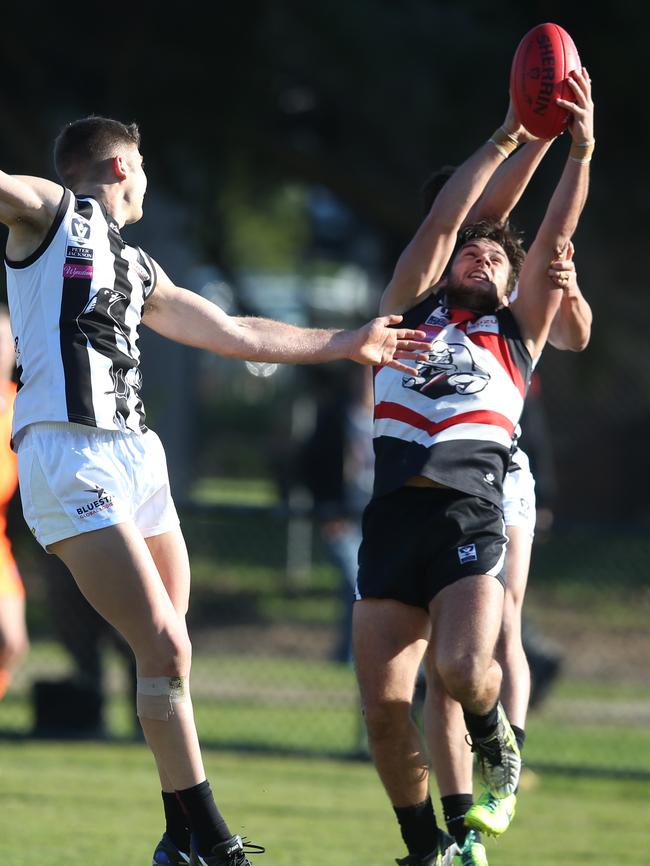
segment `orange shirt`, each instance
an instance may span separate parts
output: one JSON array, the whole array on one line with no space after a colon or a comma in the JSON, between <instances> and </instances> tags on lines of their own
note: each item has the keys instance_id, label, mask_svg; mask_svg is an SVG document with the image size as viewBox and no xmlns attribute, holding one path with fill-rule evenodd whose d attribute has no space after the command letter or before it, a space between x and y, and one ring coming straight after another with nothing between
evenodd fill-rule
<instances>
[{"instance_id":1,"label":"orange shirt","mask_svg":"<svg viewBox=\"0 0 650 866\"><path fill-rule=\"evenodd\" d=\"M23 594L23 589L12 553L10 542L6 534L6 513L8 504L16 489L18 481L17 458L10 445L13 410L13 405L16 393L16 385L10 381L0 382L0 594L11 593Z\"/></svg>"}]
</instances>

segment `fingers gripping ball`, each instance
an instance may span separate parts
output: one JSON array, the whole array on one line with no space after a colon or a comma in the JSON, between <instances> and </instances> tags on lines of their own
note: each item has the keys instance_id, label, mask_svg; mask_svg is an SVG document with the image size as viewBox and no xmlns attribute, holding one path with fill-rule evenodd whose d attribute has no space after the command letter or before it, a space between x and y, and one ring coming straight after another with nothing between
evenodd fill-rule
<instances>
[{"instance_id":1,"label":"fingers gripping ball","mask_svg":"<svg viewBox=\"0 0 650 866\"><path fill-rule=\"evenodd\" d=\"M566 110L557 105L556 98L574 101L573 93L567 81L570 71L582 69L577 49L570 35L559 24L545 23L535 27L524 36L517 49L512 64L510 81L512 98L521 121L530 134L545 139L550 139L560 134L566 126L569 116Z\"/></svg>"}]
</instances>

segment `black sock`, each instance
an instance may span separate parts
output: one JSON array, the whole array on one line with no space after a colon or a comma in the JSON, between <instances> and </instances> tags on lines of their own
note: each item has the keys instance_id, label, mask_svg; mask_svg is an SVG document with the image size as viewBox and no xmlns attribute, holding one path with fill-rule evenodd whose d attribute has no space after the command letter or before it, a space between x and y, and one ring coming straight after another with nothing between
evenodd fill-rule
<instances>
[{"instance_id":1,"label":"black sock","mask_svg":"<svg viewBox=\"0 0 650 866\"><path fill-rule=\"evenodd\" d=\"M472 741L483 739L492 735L497 730L498 714L498 701L491 711L484 715L477 715L463 710L466 727Z\"/></svg>"},{"instance_id":2,"label":"black sock","mask_svg":"<svg viewBox=\"0 0 650 866\"><path fill-rule=\"evenodd\" d=\"M423 857L433 851L437 847L438 829L430 795L424 802L415 805L403 807L393 807L400 826L402 837L407 847L409 854L418 857Z\"/></svg>"},{"instance_id":3,"label":"black sock","mask_svg":"<svg viewBox=\"0 0 650 866\"><path fill-rule=\"evenodd\" d=\"M513 731L520 753L523 751L526 735L525 730L512 724L511 723L511 727Z\"/></svg>"},{"instance_id":4,"label":"black sock","mask_svg":"<svg viewBox=\"0 0 650 866\"><path fill-rule=\"evenodd\" d=\"M469 794L457 794L441 797L441 801L445 820L449 833L453 836L460 847L463 845L468 829L464 824L464 816L473 803L473 797L471 793Z\"/></svg>"},{"instance_id":5,"label":"black sock","mask_svg":"<svg viewBox=\"0 0 650 866\"><path fill-rule=\"evenodd\" d=\"M200 854L209 854L215 845L230 839L232 835L214 800L209 783L207 780L188 789L177 791L178 796L183 807L187 814L191 830L196 842L197 849Z\"/></svg>"},{"instance_id":6,"label":"black sock","mask_svg":"<svg viewBox=\"0 0 650 866\"><path fill-rule=\"evenodd\" d=\"M178 798L176 792L169 792L161 791L162 796L166 825L165 831L172 841L179 849L185 853L189 853L190 847L190 831L188 823L188 819Z\"/></svg>"}]
</instances>

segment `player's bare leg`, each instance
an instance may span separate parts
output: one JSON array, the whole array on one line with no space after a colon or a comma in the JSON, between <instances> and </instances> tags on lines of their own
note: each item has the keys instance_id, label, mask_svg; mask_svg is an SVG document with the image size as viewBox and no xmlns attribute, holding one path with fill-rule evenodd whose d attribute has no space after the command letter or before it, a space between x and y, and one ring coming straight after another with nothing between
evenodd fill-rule
<instances>
[{"instance_id":1,"label":"player's bare leg","mask_svg":"<svg viewBox=\"0 0 650 866\"><path fill-rule=\"evenodd\" d=\"M530 673L522 642L522 610L530 562L532 541L529 528L512 525L505 528L509 539L506 563L506 589L502 624L497 650L497 656L502 666L503 673L501 699L512 728L520 754L524 741L524 729L530 691ZM507 796L499 798L493 796L489 791L485 791L467 812L466 823L473 828L494 835L500 835L507 830L515 814L517 788Z\"/></svg>"},{"instance_id":2,"label":"player's bare leg","mask_svg":"<svg viewBox=\"0 0 650 866\"><path fill-rule=\"evenodd\" d=\"M423 710L424 729L433 770L439 790L444 817L448 831L455 839L462 853L461 859L462 865L487 863L487 855L478 833L467 828L464 821L466 813L473 803L473 755L466 739L466 727L462 709L459 703L448 695L437 672L432 652L425 655L426 680L427 684Z\"/></svg>"},{"instance_id":3,"label":"player's bare leg","mask_svg":"<svg viewBox=\"0 0 650 866\"><path fill-rule=\"evenodd\" d=\"M450 849L451 840L438 829L430 800L428 761L422 739L411 717L411 708L416 677L430 634L430 623L427 611L393 600L364 599L355 603L353 621L353 644L356 669L371 754L376 768L397 816L405 843L412 859L403 862L416 863L437 849L441 852L443 864L451 863L456 846Z\"/></svg>"},{"instance_id":4,"label":"player's bare leg","mask_svg":"<svg viewBox=\"0 0 650 866\"><path fill-rule=\"evenodd\" d=\"M145 541L162 582L178 617L185 621L189 604L190 584L190 564L184 539L180 527L159 535L148 537ZM174 792L174 786L163 766L157 765L163 791Z\"/></svg>"},{"instance_id":5,"label":"player's bare leg","mask_svg":"<svg viewBox=\"0 0 650 866\"><path fill-rule=\"evenodd\" d=\"M367 599L355 602L353 624L354 655L363 711L373 760L389 797L395 806L413 805L424 800L428 793L428 764L422 741L410 713L417 672L428 641L430 628L429 617L424 610L392 600Z\"/></svg>"},{"instance_id":6,"label":"player's bare leg","mask_svg":"<svg viewBox=\"0 0 650 866\"><path fill-rule=\"evenodd\" d=\"M494 707L499 697L502 676L500 666L494 657L501 624L504 592L500 582L488 574L459 579L438 593L431 604L433 628L432 652L439 675L449 695L459 701L466 712L477 715L485 714Z\"/></svg>"},{"instance_id":7,"label":"player's bare leg","mask_svg":"<svg viewBox=\"0 0 650 866\"><path fill-rule=\"evenodd\" d=\"M185 542L180 528L176 527L168 532L146 538L146 542L164 586L179 617L186 617L189 603L190 585L190 565ZM165 831L157 845L153 855L153 863L183 864L190 850L191 832L186 814L175 792L172 781L159 763L158 768L165 819Z\"/></svg>"},{"instance_id":8,"label":"player's bare leg","mask_svg":"<svg viewBox=\"0 0 650 866\"><path fill-rule=\"evenodd\" d=\"M71 572L85 597L107 621L121 633L134 651L139 678L188 678L191 664L191 648L184 618L178 614L162 581L147 544L137 529L131 523L123 523L73 537L51 545L51 550L62 559ZM141 722L145 736L158 764L176 790L188 788L204 780L205 776L193 716L191 700L177 701L168 721L141 715Z\"/></svg>"},{"instance_id":9,"label":"player's bare leg","mask_svg":"<svg viewBox=\"0 0 650 866\"><path fill-rule=\"evenodd\" d=\"M431 613L433 625L433 646L429 649L434 655L436 668L448 694L462 705L466 725L477 754L486 786L494 796L503 797L510 795L516 787L519 775L520 759L514 736L498 698L501 685L501 667L493 657L501 625L503 606L503 586L489 574L461 579L442 590L431 603Z\"/></svg>"},{"instance_id":10,"label":"player's bare leg","mask_svg":"<svg viewBox=\"0 0 650 866\"><path fill-rule=\"evenodd\" d=\"M185 547L179 529L169 532L148 544L132 523L122 523L56 543L50 547L66 563L86 598L125 638L134 651L138 672L138 710L145 737L155 757L163 785L178 793L191 826L193 843L188 862L201 866L235 862L247 863L240 838L232 836L213 799L204 771L189 693L189 675L191 663L191 648L184 617L187 601L189 571ZM153 857L166 856L153 862L186 864L189 858L176 849L162 850L163 837ZM156 566L154 555L161 567L162 575Z\"/></svg>"}]
</instances>

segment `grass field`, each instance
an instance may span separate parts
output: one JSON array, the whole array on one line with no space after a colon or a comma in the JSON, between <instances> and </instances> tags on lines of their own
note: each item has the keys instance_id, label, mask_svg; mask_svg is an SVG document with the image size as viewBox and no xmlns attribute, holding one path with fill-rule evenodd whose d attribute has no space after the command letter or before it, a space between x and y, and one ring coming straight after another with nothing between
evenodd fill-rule
<instances>
[{"instance_id":1,"label":"grass field","mask_svg":"<svg viewBox=\"0 0 650 866\"><path fill-rule=\"evenodd\" d=\"M146 866L161 831L160 808L152 761L144 746L107 744L17 743L0 742L0 862L5 866ZM207 752L205 760L214 791L232 829L267 847L267 854L255 858L255 866L387 866L404 851L389 807L371 766L365 763ZM605 866L623 861L627 866L647 866L649 783L542 775L528 780L527 790L521 794L517 819L508 833L497 842L487 842L491 866L553 866L567 863Z\"/></svg>"},{"instance_id":2,"label":"grass field","mask_svg":"<svg viewBox=\"0 0 650 866\"><path fill-rule=\"evenodd\" d=\"M268 847L268 854L255 859L255 866L380 866L405 853L387 801L370 763L345 759L363 748L355 683L351 669L329 662L339 611L334 573L318 560L304 585L288 579L284 538L273 515L255 516L255 545L241 526L241 515L227 513L216 520L198 517L187 528L194 552L193 640L195 649L192 682L198 726L205 745L207 767L216 795L233 829ZM606 778L606 772L650 772L650 684L647 677L649 591L630 582L631 567L621 570L629 539L603 538L602 545L546 546L539 553L539 566L546 579L530 589L531 613L545 634L561 643L566 661L563 677L527 726L526 760L529 765L575 767L584 772L605 770L600 776L544 773L528 777L514 826L501 841L487 844L491 865L647 864L650 781ZM151 757L143 746L125 741L133 729L132 707L125 697L124 665L114 653L108 653L108 729L117 740L107 743L35 741L23 737L32 728L31 682L68 675L71 665L51 634L41 579L36 569L28 589L32 650L6 699L0 703L0 866L147 866L161 830L159 797ZM242 505L258 502L259 490L242 490ZM646 538L638 543L638 562L645 562ZM618 579L608 584L602 573L611 571Z\"/></svg>"}]
</instances>

